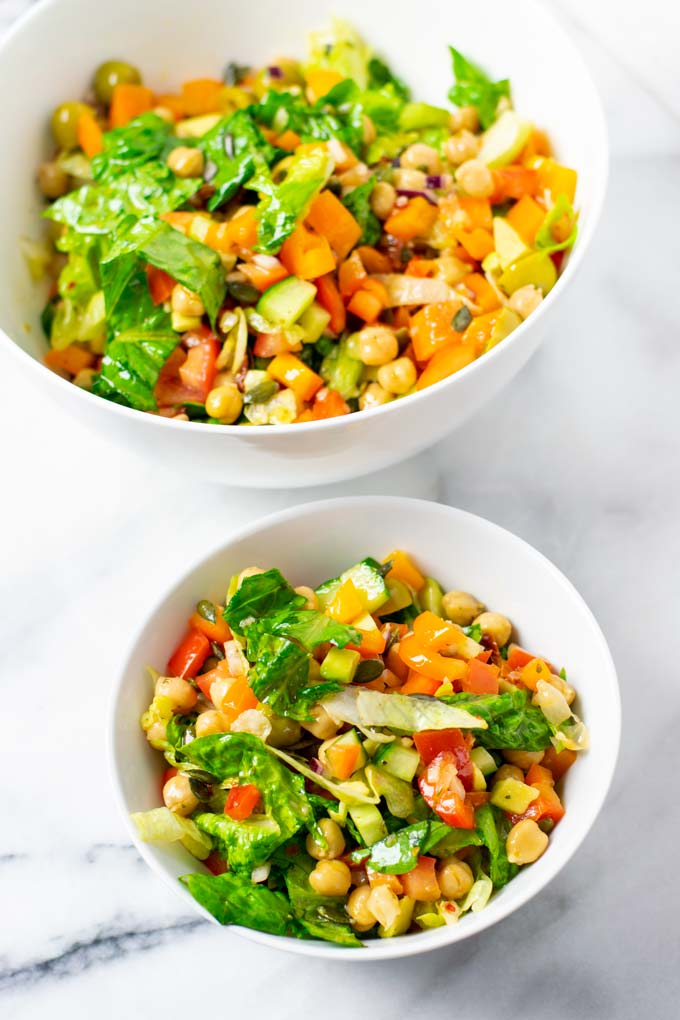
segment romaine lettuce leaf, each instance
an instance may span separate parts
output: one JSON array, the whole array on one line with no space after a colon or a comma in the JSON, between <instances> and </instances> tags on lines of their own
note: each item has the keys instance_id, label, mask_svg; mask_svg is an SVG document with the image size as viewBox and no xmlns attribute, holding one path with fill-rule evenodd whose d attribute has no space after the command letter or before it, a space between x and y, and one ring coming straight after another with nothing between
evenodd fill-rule
<instances>
[{"instance_id":1,"label":"romaine lettuce leaf","mask_svg":"<svg viewBox=\"0 0 680 1020\"><path fill-rule=\"evenodd\" d=\"M248 657L256 660L249 672L249 684L258 699L269 706L278 715L304 722L312 720L311 707L321 699L341 688L343 684L331 680L315 683L310 680L310 667L311 653L294 641L266 633L257 634L256 643L249 640Z\"/></svg>"},{"instance_id":2,"label":"romaine lettuce leaf","mask_svg":"<svg viewBox=\"0 0 680 1020\"><path fill-rule=\"evenodd\" d=\"M309 884L309 875L316 863L308 854L297 854L285 871L284 878L294 916L308 934L314 937L346 946L358 947L362 944L351 928L344 904L344 897L327 896L316 893Z\"/></svg>"},{"instance_id":3,"label":"romaine lettuce leaf","mask_svg":"<svg viewBox=\"0 0 680 1020\"><path fill-rule=\"evenodd\" d=\"M297 595L278 569L274 568L259 574L244 578L239 588L228 601L223 614L231 629L237 633L243 633L249 622L285 608L298 608L305 604L305 596Z\"/></svg>"},{"instance_id":4,"label":"romaine lettuce leaf","mask_svg":"<svg viewBox=\"0 0 680 1020\"><path fill-rule=\"evenodd\" d=\"M106 304L106 315L109 337L113 338L120 333L135 329L140 332L171 332L171 315L160 305L154 305L149 289L146 273L142 262L134 254L101 265L101 275Z\"/></svg>"},{"instance_id":5,"label":"romaine lettuce leaf","mask_svg":"<svg viewBox=\"0 0 680 1020\"><path fill-rule=\"evenodd\" d=\"M254 118L259 122L282 133L286 130L292 130L305 142L338 138L358 152L362 141L363 127L354 107L359 92L354 82L347 79L339 83L324 96L311 106L298 96L288 91L269 91L257 106L251 107Z\"/></svg>"},{"instance_id":6,"label":"romaine lettuce leaf","mask_svg":"<svg viewBox=\"0 0 680 1020\"><path fill-rule=\"evenodd\" d=\"M320 145L296 152L281 183L274 183L268 172L259 172L247 183L247 187L259 192L260 200L257 208L258 236L257 251L270 254L276 253L286 239L294 230L298 220L305 216L313 200L326 184L333 170L333 160L325 147Z\"/></svg>"},{"instance_id":7,"label":"romaine lettuce leaf","mask_svg":"<svg viewBox=\"0 0 680 1020\"><path fill-rule=\"evenodd\" d=\"M309 651L313 651L318 645L329 642L341 648L350 643L360 644L362 634L355 628L335 621L325 614L315 610L295 609L285 609L279 612L268 615L247 628L249 658L254 662L258 656L257 643L263 635L270 635L287 638L296 642ZM252 641L254 656L249 654Z\"/></svg>"},{"instance_id":8,"label":"romaine lettuce leaf","mask_svg":"<svg viewBox=\"0 0 680 1020\"><path fill-rule=\"evenodd\" d=\"M208 203L208 208L212 211L232 198L236 193L255 173L258 163L269 166L283 153L268 143L254 121L249 110L240 110L221 121L201 139L200 146L207 162L217 169L209 181L216 190Z\"/></svg>"},{"instance_id":9,"label":"romaine lettuce leaf","mask_svg":"<svg viewBox=\"0 0 680 1020\"><path fill-rule=\"evenodd\" d=\"M487 728L475 733L477 743L488 749L542 750L550 746L553 731L540 709L531 704L529 692L519 688L496 695L475 695L464 692L443 697L441 700L450 706L466 709L485 720Z\"/></svg>"},{"instance_id":10,"label":"romaine lettuce leaf","mask_svg":"<svg viewBox=\"0 0 680 1020\"><path fill-rule=\"evenodd\" d=\"M507 836L512 824L501 810L488 803L477 808L475 812L476 829L489 853L489 874L494 887L498 888L504 885L514 877L519 869L517 865L511 863L508 859L505 847Z\"/></svg>"},{"instance_id":11,"label":"romaine lettuce leaf","mask_svg":"<svg viewBox=\"0 0 680 1020\"><path fill-rule=\"evenodd\" d=\"M167 143L172 129L171 125L152 112L148 112L134 119L124 126L105 132L103 138L103 151L92 159L92 169L95 179L102 181L111 179L153 160L159 159Z\"/></svg>"},{"instance_id":12,"label":"romaine lettuce leaf","mask_svg":"<svg viewBox=\"0 0 680 1020\"><path fill-rule=\"evenodd\" d=\"M443 822L427 819L404 827L366 848L354 851L351 856L353 862L362 863L376 871L388 874L404 874L416 868L419 855L427 852L438 844L451 831L451 827Z\"/></svg>"},{"instance_id":13,"label":"romaine lettuce leaf","mask_svg":"<svg viewBox=\"0 0 680 1020\"><path fill-rule=\"evenodd\" d=\"M223 925L235 924L276 935L300 936L299 926L294 919L290 903L283 893L268 889L265 885L252 883L249 878L229 872L220 875L192 874L184 876L180 879L186 886L198 903L206 909Z\"/></svg>"},{"instance_id":14,"label":"romaine lettuce leaf","mask_svg":"<svg viewBox=\"0 0 680 1020\"><path fill-rule=\"evenodd\" d=\"M474 106L477 110L482 128L486 129L495 121L498 104L501 97L510 97L510 81L506 79L493 82L482 69L471 62L452 46L450 48L456 82L447 94L450 101L459 107Z\"/></svg>"},{"instance_id":15,"label":"romaine lettuce leaf","mask_svg":"<svg viewBox=\"0 0 680 1020\"><path fill-rule=\"evenodd\" d=\"M156 410L157 406L153 392L161 368L179 342L179 336L175 333L140 331L130 329L108 343L99 374L95 379L94 392L101 396L140 410L148 411Z\"/></svg>"},{"instance_id":16,"label":"romaine lettuce leaf","mask_svg":"<svg viewBox=\"0 0 680 1020\"><path fill-rule=\"evenodd\" d=\"M333 718L363 727L385 727L400 733L411 733L432 729L459 728L473 728L482 733L487 724L482 718L457 705L447 703L452 699L422 697L417 695L385 694L376 691L345 687L340 693L324 699L323 706Z\"/></svg>"},{"instance_id":17,"label":"romaine lettuce leaf","mask_svg":"<svg viewBox=\"0 0 680 1020\"><path fill-rule=\"evenodd\" d=\"M320 31L309 33L309 67L327 69L336 71L344 77L353 79L362 90L368 87L370 74L369 68L372 52L352 25L341 19L333 18L330 27Z\"/></svg>"},{"instance_id":18,"label":"romaine lettuce leaf","mask_svg":"<svg viewBox=\"0 0 680 1020\"><path fill-rule=\"evenodd\" d=\"M410 98L410 91L408 87L402 80L395 76L387 64L379 58L374 56L368 61L368 76L369 74L368 87L371 90L379 90L387 86L391 87L394 95L403 101L408 101Z\"/></svg>"},{"instance_id":19,"label":"romaine lettuce leaf","mask_svg":"<svg viewBox=\"0 0 680 1020\"><path fill-rule=\"evenodd\" d=\"M380 222L371 209L370 198L377 180L373 175L369 180L353 189L342 198L342 203L352 214L362 228L362 234L357 244L373 246L379 240L382 230Z\"/></svg>"},{"instance_id":20,"label":"romaine lettuce leaf","mask_svg":"<svg viewBox=\"0 0 680 1020\"><path fill-rule=\"evenodd\" d=\"M211 836L220 854L226 858L232 871L249 876L255 868L265 863L274 851L287 840L276 820L268 814L254 814L245 820L237 821L226 814L205 812L194 815L194 820L199 830Z\"/></svg>"}]
</instances>

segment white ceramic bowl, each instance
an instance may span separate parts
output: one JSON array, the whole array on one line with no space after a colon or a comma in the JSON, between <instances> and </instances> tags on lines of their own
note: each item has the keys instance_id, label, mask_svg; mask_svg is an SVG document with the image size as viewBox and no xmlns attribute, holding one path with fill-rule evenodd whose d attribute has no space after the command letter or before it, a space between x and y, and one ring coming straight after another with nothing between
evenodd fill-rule
<instances>
[{"instance_id":1,"label":"white ceramic bowl","mask_svg":"<svg viewBox=\"0 0 680 1020\"><path fill-rule=\"evenodd\" d=\"M465 916L457 926L367 943L364 949L346 949L325 943L272 936L240 928L234 929L253 941L302 954L354 960L378 960L427 951L469 937L505 917L541 890L564 866L590 829L604 800L616 762L620 731L620 707L616 673L605 639L586 604L567 579L549 561L519 538L479 517L440 504L397 497L357 497L312 503L276 514L236 534L229 542L190 568L172 590L156 602L134 642L117 683L111 717L112 764L118 801L136 846L149 865L191 905L212 920L177 880L178 876L203 867L182 848L140 843L128 814L159 806L160 755L150 748L137 722L150 701L145 665L163 665L198 598L222 599L229 577L249 565L280 568L293 585L319 583L367 555L383 556L398 546L411 551L419 565L449 588L468 590L513 620L522 644L565 666L579 694L577 709L590 729L591 746L565 777L564 796L567 813L554 832L546 854L497 893L482 912Z\"/></svg>"},{"instance_id":2,"label":"white ceramic bowl","mask_svg":"<svg viewBox=\"0 0 680 1020\"><path fill-rule=\"evenodd\" d=\"M36 389L49 395L83 423L191 476L256 487L312 485L354 477L394 463L434 443L470 416L517 373L557 321L556 308L588 247L600 212L607 175L606 129L598 95L576 48L542 6L533 0L518 0L510 9L504 0L443 5L437 0L421 0L416 6L403 0L296 0L282 8L280 1L199 0L191 5L179 0L118 0L114 3L93 3L89 0L42 0L0 45L0 93L13 98L4 111L4 135L12 140L12 154L0 169L0 336L6 349L19 357ZM48 118L56 103L81 96L95 67L104 59L120 56L139 65L151 86L170 89L186 78L219 74L229 60L264 62L278 54L304 55L305 32L326 25L335 11L352 21L412 86L414 95L442 105L453 78L446 44L453 43L498 76L510 76L517 108L548 130L560 157L579 172L580 239L561 279L536 314L491 353L431 389L383 407L326 422L271 428L220 427L178 422L130 410L75 388L39 364L46 347L38 319L43 297L31 283L19 252L19 238L39 236L40 200L34 180L34 167L50 153Z\"/></svg>"}]
</instances>

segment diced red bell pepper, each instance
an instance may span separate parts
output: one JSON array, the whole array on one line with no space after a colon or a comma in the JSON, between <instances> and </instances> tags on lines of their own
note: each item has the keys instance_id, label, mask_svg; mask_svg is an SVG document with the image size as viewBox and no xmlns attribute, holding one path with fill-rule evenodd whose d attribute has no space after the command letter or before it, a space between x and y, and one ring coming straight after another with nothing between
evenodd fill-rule
<instances>
[{"instance_id":1,"label":"diced red bell pepper","mask_svg":"<svg viewBox=\"0 0 680 1020\"><path fill-rule=\"evenodd\" d=\"M424 731L414 734L414 743L424 763L428 765L439 755L444 752L450 753L454 756L458 775L466 791L473 790L473 771L468 744L460 729L454 728Z\"/></svg>"},{"instance_id":2,"label":"diced red bell pepper","mask_svg":"<svg viewBox=\"0 0 680 1020\"><path fill-rule=\"evenodd\" d=\"M146 265L146 272L150 294L154 304L159 305L169 300L176 282L173 277L164 271L150 265Z\"/></svg>"},{"instance_id":3,"label":"diced red bell pepper","mask_svg":"<svg viewBox=\"0 0 680 1020\"><path fill-rule=\"evenodd\" d=\"M211 701L211 686L217 680L224 680L230 676L229 667L225 658L219 662L215 668L204 673L196 676L196 684L206 698Z\"/></svg>"},{"instance_id":4,"label":"diced red bell pepper","mask_svg":"<svg viewBox=\"0 0 680 1020\"><path fill-rule=\"evenodd\" d=\"M154 390L154 396L159 408L181 405L186 402L201 402L201 391L186 386L180 377L179 370L186 359L186 352L178 346L172 353L161 369Z\"/></svg>"},{"instance_id":5,"label":"diced red bell pepper","mask_svg":"<svg viewBox=\"0 0 680 1020\"><path fill-rule=\"evenodd\" d=\"M172 778L178 774L178 769L174 767L169 767L163 772L161 782L161 792L168 781Z\"/></svg>"},{"instance_id":6,"label":"diced red bell pepper","mask_svg":"<svg viewBox=\"0 0 680 1020\"><path fill-rule=\"evenodd\" d=\"M241 821L249 818L260 801L260 793L257 787L252 784L244 784L232 788L229 793L224 808L224 813L234 820Z\"/></svg>"},{"instance_id":7,"label":"diced red bell pepper","mask_svg":"<svg viewBox=\"0 0 680 1020\"><path fill-rule=\"evenodd\" d=\"M545 753L541 763L544 768L549 769L555 781L559 781L566 772L574 763L577 757L577 752L566 748L558 753L553 747L549 747Z\"/></svg>"},{"instance_id":8,"label":"diced red bell pepper","mask_svg":"<svg viewBox=\"0 0 680 1020\"><path fill-rule=\"evenodd\" d=\"M258 357L267 358L274 357L280 354L289 352L293 349L287 339L280 333L258 334L253 349L253 353Z\"/></svg>"},{"instance_id":9,"label":"diced red bell pepper","mask_svg":"<svg viewBox=\"0 0 680 1020\"><path fill-rule=\"evenodd\" d=\"M342 416L350 413L350 408L338 391L327 387L322 387L315 395L312 411L313 419L318 420L328 419L333 417Z\"/></svg>"},{"instance_id":10,"label":"diced red bell pepper","mask_svg":"<svg viewBox=\"0 0 680 1020\"><path fill-rule=\"evenodd\" d=\"M228 866L225 860L214 850L203 862L204 864L213 875L219 875L224 873L228 870Z\"/></svg>"},{"instance_id":11,"label":"diced red bell pepper","mask_svg":"<svg viewBox=\"0 0 680 1020\"><path fill-rule=\"evenodd\" d=\"M499 689L498 678L499 672L498 668L483 661L479 657L468 661L468 674L462 677L460 682L461 690L476 694L498 694Z\"/></svg>"},{"instance_id":12,"label":"diced red bell pepper","mask_svg":"<svg viewBox=\"0 0 680 1020\"><path fill-rule=\"evenodd\" d=\"M199 672L211 650L210 643L206 635L194 630L189 630L169 660L167 665L168 675L183 677L195 677Z\"/></svg>"},{"instance_id":13,"label":"diced red bell pepper","mask_svg":"<svg viewBox=\"0 0 680 1020\"><path fill-rule=\"evenodd\" d=\"M221 348L218 340L214 337L203 340L190 348L186 359L179 368L179 376L184 385L200 394L199 402L204 402L213 386L217 371L216 362Z\"/></svg>"},{"instance_id":14,"label":"diced red bell pepper","mask_svg":"<svg viewBox=\"0 0 680 1020\"><path fill-rule=\"evenodd\" d=\"M456 755L450 751L443 751L430 762L419 778L418 783L421 794L427 803L439 816L442 820L453 827L471 829L475 828L474 809L465 799L465 790L458 774Z\"/></svg>"},{"instance_id":15,"label":"diced red bell pepper","mask_svg":"<svg viewBox=\"0 0 680 1020\"><path fill-rule=\"evenodd\" d=\"M216 607L216 618L214 623L200 615L197 611L193 613L189 621L189 627L205 634L209 640L219 643L224 643L231 639L231 631L222 614L222 607Z\"/></svg>"},{"instance_id":16,"label":"diced red bell pepper","mask_svg":"<svg viewBox=\"0 0 680 1020\"><path fill-rule=\"evenodd\" d=\"M565 815L565 809L552 784L544 782L529 784L540 793L538 798L532 802L522 815L511 815L513 824L522 819L531 819L538 821L544 818L550 818L555 824Z\"/></svg>"},{"instance_id":17,"label":"diced red bell pepper","mask_svg":"<svg viewBox=\"0 0 680 1020\"><path fill-rule=\"evenodd\" d=\"M415 868L400 876L401 881L405 895L416 901L427 902L432 902L440 898L441 892L436 873L437 858L420 855Z\"/></svg>"}]
</instances>

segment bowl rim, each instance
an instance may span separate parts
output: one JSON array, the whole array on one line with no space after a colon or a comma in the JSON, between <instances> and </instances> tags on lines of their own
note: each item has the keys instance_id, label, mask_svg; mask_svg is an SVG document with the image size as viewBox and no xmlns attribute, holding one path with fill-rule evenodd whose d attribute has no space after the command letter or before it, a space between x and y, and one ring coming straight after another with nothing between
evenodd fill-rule
<instances>
[{"instance_id":1,"label":"bowl rim","mask_svg":"<svg viewBox=\"0 0 680 1020\"><path fill-rule=\"evenodd\" d=\"M458 386L458 378L469 379L490 359L499 359L549 312L566 289L581 265L599 223L605 198L609 173L609 145L607 124L601 97L590 70L562 20L537 0L525 0L526 4L551 23L551 31L561 47L568 51L572 65L577 65L590 95L591 114L596 125L595 140L589 169L593 175L593 188L590 219L585 231L579 231L577 242L554 286L535 311L503 341L468 365L432 386L376 407L334 418L275 426L275 436L305 435L311 430L317 432L360 427L358 423L371 417L391 415L406 401L406 406L415 408L416 404L425 401L431 391L444 393L444 388ZM242 425L215 425L194 421L181 421L134 409L96 395L64 379L26 351L0 327L0 344L29 371L45 379L45 374L52 377L46 385L56 386L55 395L71 392L77 401L84 401L83 406L107 405L110 412L124 420L135 421L146 420L150 427L216 435L223 433L234 438L242 434ZM49 8L58 6L63 0L41 0L20 17L0 41L0 62L6 48ZM248 442L267 442L264 438L257 440L255 436L271 436L270 429L248 429Z\"/></svg>"},{"instance_id":2,"label":"bowl rim","mask_svg":"<svg viewBox=\"0 0 680 1020\"><path fill-rule=\"evenodd\" d=\"M608 687L611 717L610 724L611 742L608 761L598 775L598 795L582 819L572 845L550 871L517 895L512 903L490 905L476 915L474 925L448 926L419 934L415 937L400 936L392 939L366 942L362 948L341 947L329 943L278 936L235 925L223 927L253 942L300 955L356 962L371 962L415 955L446 947L480 933L513 913L542 891L567 864L591 830L601 810L611 785L620 750L621 730L621 699L616 668L605 637L592 611L570 580L543 554L525 540L507 529L474 513L434 501L397 496L350 496L311 501L264 516L234 531L227 540L204 551L184 568L179 578L153 598L152 605L121 658L109 699L106 741L109 774L115 800L133 844L144 860L176 894L215 925L223 928L154 858L150 846L139 839L125 801L116 752L116 720L118 703L131 663L150 620L186 582L188 578L214 557L227 554L230 548L263 530L321 510L340 510L364 506L367 512L377 513L383 507L400 508L406 515L440 513L458 521L471 521L520 549L523 555L533 560L557 582L577 604L600 647L606 667L597 682Z\"/></svg>"}]
</instances>

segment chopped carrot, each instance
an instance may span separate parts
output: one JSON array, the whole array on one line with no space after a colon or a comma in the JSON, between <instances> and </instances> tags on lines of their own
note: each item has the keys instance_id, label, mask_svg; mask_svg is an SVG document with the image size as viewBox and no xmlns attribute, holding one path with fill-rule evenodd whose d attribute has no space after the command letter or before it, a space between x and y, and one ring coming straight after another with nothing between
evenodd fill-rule
<instances>
[{"instance_id":1,"label":"chopped carrot","mask_svg":"<svg viewBox=\"0 0 680 1020\"><path fill-rule=\"evenodd\" d=\"M301 139L297 133L289 129L288 129L275 139L277 147L289 151L293 151L300 145Z\"/></svg>"},{"instance_id":2,"label":"chopped carrot","mask_svg":"<svg viewBox=\"0 0 680 1020\"><path fill-rule=\"evenodd\" d=\"M259 291L263 292L289 275L287 270L277 257L264 255L255 255L251 261L241 263L239 269Z\"/></svg>"},{"instance_id":3,"label":"chopped carrot","mask_svg":"<svg viewBox=\"0 0 680 1020\"><path fill-rule=\"evenodd\" d=\"M325 189L314 200L309 210L306 220L317 233L327 239L339 259L345 259L362 235L362 228L353 215L331 191Z\"/></svg>"},{"instance_id":4,"label":"chopped carrot","mask_svg":"<svg viewBox=\"0 0 680 1020\"><path fill-rule=\"evenodd\" d=\"M392 263L389 257L375 248L367 245L361 245L356 250L367 272L371 274L388 273L392 272Z\"/></svg>"},{"instance_id":5,"label":"chopped carrot","mask_svg":"<svg viewBox=\"0 0 680 1020\"><path fill-rule=\"evenodd\" d=\"M311 280L333 271L336 265L336 259L326 238L308 229L303 223L299 223L293 232L285 241L279 254L280 260L291 274L305 280Z\"/></svg>"},{"instance_id":6,"label":"chopped carrot","mask_svg":"<svg viewBox=\"0 0 680 1020\"><path fill-rule=\"evenodd\" d=\"M211 79L197 79L184 82L181 89L180 101L185 115L190 117L219 112L220 108L220 98L224 90L224 83L220 81Z\"/></svg>"},{"instance_id":7,"label":"chopped carrot","mask_svg":"<svg viewBox=\"0 0 680 1020\"><path fill-rule=\"evenodd\" d=\"M310 420L322 420L334 417L343 416L350 413L350 408L339 392L331 388L324 387L317 391L314 400L314 404L310 413Z\"/></svg>"},{"instance_id":8,"label":"chopped carrot","mask_svg":"<svg viewBox=\"0 0 680 1020\"><path fill-rule=\"evenodd\" d=\"M308 70L306 74L307 91L309 100L313 103L326 94L337 84L343 80L343 76L335 70L318 68Z\"/></svg>"},{"instance_id":9,"label":"chopped carrot","mask_svg":"<svg viewBox=\"0 0 680 1020\"><path fill-rule=\"evenodd\" d=\"M124 126L131 120L150 110L154 106L155 98L152 90L142 85L123 83L114 86L110 110L110 120L112 128Z\"/></svg>"},{"instance_id":10,"label":"chopped carrot","mask_svg":"<svg viewBox=\"0 0 680 1020\"><path fill-rule=\"evenodd\" d=\"M342 297L346 299L350 297L353 293L361 287L367 278L367 274L361 259L357 251L355 251L339 266L338 277L339 290Z\"/></svg>"},{"instance_id":11,"label":"chopped carrot","mask_svg":"<svg viewBox=\"0 0 680 1020\"><path fill-rule=\"evenodd\" d=\"M95 361L94 355L90 351L72 344L60 350L50 349L44 357L44 363L51 369L57 372L64 372L74 376L83 369L92 367Z\"/></svg>"},{"instance_id":12,"label":"chopped carrot","mask_svg":"<svg viewBox=\"0 0 680 1020\"><path fill-rule=\"evenodd\" d=\"M474 301L484 312L491 311L500 307L501 303L495 290L484 276L480 273L473 273L465 277L462 282L474 295Z\"/></svg>"},{"instance_id":13,"label":"chopped carrot","mask_svg":"<svg viewBox=\"0 0 680 1020\"><path fill-rule=\"evenodd\" d=\"M384 305L378 296L363 288L356 291L352 296L347 306L347 310L367 323L373 323L377 320L384 308Z\"/></svg>"},{"instance_id":14,"label":"chopped carrot","mask_svg":"<svg viewBox=\"0 0 680 1020\"><path fill-rule=\"evenodd\" d=\"M291 353L283 353L276 356L267 368L267 372L280 383L290 388L301 401L305 402L310 400L323 385L323 380L302 361Z\"/></svg>"},{"instance_id":15,"label":"chopped carrot","mask_svg":"<svg viewBox=\"0 0 680 1020\"><path fill-rule=\"evenodd\" d=\"M92 111L88 109L82 112L78 118L77 125L77 132L78 144L88 158L92 158L102 152L103 148L103 132Z\"/></svg>"},{"instance_id":16,"label":"chopped carrot","mask_svg":"<svg viewBox=\"0 0 680 1020\"><path fill-rule=\"evenodd\" d=\"M546 216L546 212L531 196L525 195L516 202L507 213L507 221L528 244L532 245L538 230Z\"/></svg>"},{"instance_id":17,"label":"chopped carrot","mask_svg":"<svg viewBox=\"0 0 680 1020\"><path fill-rule=\"evenodd\" d=\"M423 389L444 379L463 368L475 360L475 351L471 344L454 343L438 351L429 362L417 382L417 390Z\"/></svg>"},{"instance_id":18,"label":"chopped carrot","mask_svg":"<svg viewBox=\"0 0 680 1020\"><path fill-rule=\"evenodd\" d=\"M333 274L328 274L314 280L314 284L317 288L317 299L320 304L331 316L329 327L332 332L339 334L345 329L346 321L346 311Z\"/></svg>"},{"instance_id":19,"label":"chopped carrot","mask_svg":"<svg viewBox=\"0 0 680 1020\"><path fill-rule=\"evenodd\" d=\"M416 362L426 362L441 348L453 342L459 338L459 333L453 328L453 318L462 306L462 302L458 300L433 303L424 307L411 318L411 338Z\"/></svg>"},{"instance_id":20,"label":"chopped carrot","mask_svg":"<svg viewBox=\"0 0 680 1020\"><path fill-rule=\"evenodd\" d=\"M409 200L405 206L394 209L389 218L385 221L384 228L386 232L402 241L407 242L417 237L425 237L433 227L439 211L423 197L418 196Z\"/></svg>"},{"instance_id":21,"label":"chopped carrot","mask_svg":"<svg viewBox=\"0 0 680 1020\"><path fill-rule=\"evenodd\" d=\"M487 229L476 227L469 231L459 227L454 231L455 237L472 258L479 262L494 250L494 242L492 233Z\"/></svg>"}]
</instances>

